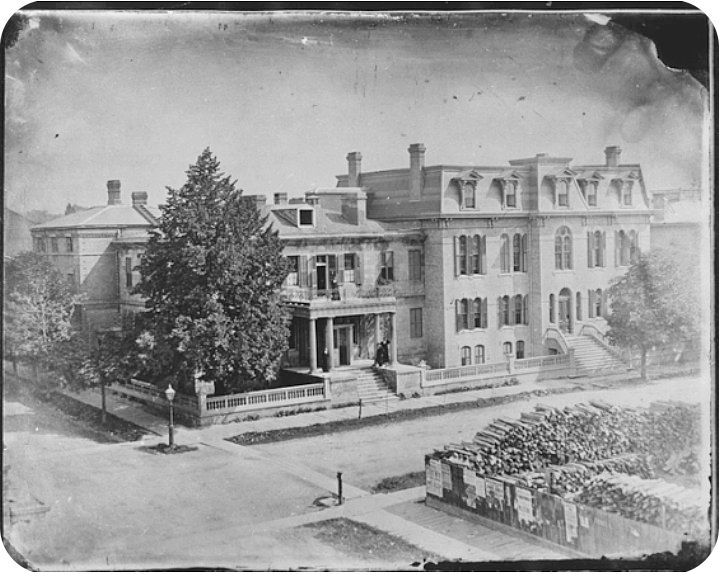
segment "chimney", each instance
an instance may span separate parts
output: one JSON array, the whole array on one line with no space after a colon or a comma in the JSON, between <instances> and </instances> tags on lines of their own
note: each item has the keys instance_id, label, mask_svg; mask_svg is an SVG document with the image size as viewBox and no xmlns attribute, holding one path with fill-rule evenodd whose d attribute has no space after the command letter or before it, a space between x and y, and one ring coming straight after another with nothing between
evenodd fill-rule
<instances>
[{"instance_id":1,"label":"chimney","mask_svg":"<svg viewBox=\"0 0 719 574\"><path fill-rule=\"evenodd\" d=\"M121 202L121 193L120 188L121 184L120 180L108 180L107 183L108 201L108 205L119 205Z\"/></svg>"},{"instance_id":2,"label":"chimney","mask_svg":"<svg viewBox=\"0 0 719 574\"><path fill-rule=\"evenodd\" d=\"M147 203L148 196L147 192L141 191L136 192L132 192L131 196L132 200L132 205L137 206L146 205Z\"/></svg>"},{"instance_id":3,"label":"chimney","mask_svg":"<svg viewBox=\"0 0 719 574\"><path fill-rule=\"evenodd\" d=\"M359 187L359 184L361 172L361 162L362 156L360 152L350 152L346 157L348 164L348 187Z\"/></svg>"},{"instance_id":4,"label":"chimney","mask_svg":"<svg viewBox=\"0 0 719 574\"><path fill-rule=\"evenodd\" d=\"M410 197L412 199L419 199L422 190L423 178L423 172L425 159L424 156L426 149L423 143L417 143L415 144L411 144L408 149L410 156L409 185Z\"/></svg>"},{"instance_id":5,"label":"chimney","mask_svg":"<svg viewBox=\"0 0 719 574\"><path fill-rule=\"evenodd\" d=\"M283 192L277 192L279 193L274 193L274 204L276 205L283 204L287 203L288 196L287 193Z\"/></svg>"},{"instance_id":6,"label":"chimney","mask_svg":"<svg viewBox=\"0 0 719 574\"><path fill-rule=\"evenodd\" d=\"M605 148L606 164L607 167L617 167L619 163L621 156L621 148L618 146L609 146Z\"/></svg>"}]
</instances>

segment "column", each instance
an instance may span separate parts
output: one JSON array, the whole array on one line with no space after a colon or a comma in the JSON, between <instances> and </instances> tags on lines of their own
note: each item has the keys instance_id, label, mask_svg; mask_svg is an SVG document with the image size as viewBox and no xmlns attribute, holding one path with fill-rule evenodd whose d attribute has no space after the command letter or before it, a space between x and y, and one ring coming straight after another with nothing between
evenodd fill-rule
<instances>
[{"instance_id":1,"label":"column","mask_svg":"<svg viewBox=\"0 0 719 574\"><path fill-rule=\"evenodd\" d=\"M317 371L317 350L316 327L316 319L310 318L309 321L309 353L310 371L313 373Z\"/></svg>"},{"instance_id":2,"label":"column","mask_svg":"<svg viewBox=\"0 0 719 574\"><path fill-rule=\"evenodd\" d=\"M382 316L378 313L374 314L375 320L375 336L374 347L372 356L374 357L381 339L381 322Z\"/></svg>"},{"instance_id":3,"label":"column","mask_svg":"<svg viewBox=\"0 0 719 574\"><path fill-rule=\"evenodd\" d=\"M395 311L390 313L391 327L391 334L392 338L391 340L390 363L393 365L397 363L397 349L398 339L396 319L396 315Z\"/></svg>"},{"instance_id":4,"label":"column","mask_svg":"<svg viewBox=\"0 0 719 574\"><path fill-rule=\"evenodd\" d=\"M328 351L327 364L328 371L331 370L333 361L334 338L333 325L333 318L329 316L326 320L326 334L325 339Z\"/></svg>"},{"instance_id":5,"label":"column","mask_svg":"<svg viewBox=\"0 0 719 574\"><path fill-rule=\"evenodd\" d=\"M569 316L569 320L568 333L575 333L575 300L576 295L574 291L570 291L569 298L569 307L568 312Z\"/></svg>"}]
</instances>

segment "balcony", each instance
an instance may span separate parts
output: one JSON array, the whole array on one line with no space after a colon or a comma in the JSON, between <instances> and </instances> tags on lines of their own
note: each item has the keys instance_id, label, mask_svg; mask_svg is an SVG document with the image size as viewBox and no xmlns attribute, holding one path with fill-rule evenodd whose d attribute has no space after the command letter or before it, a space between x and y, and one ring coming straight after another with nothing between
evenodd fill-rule
<instances>
[{"instance_id":1,"label":"balcony","mask_svg":"<svg viewBox=\"0 0 719 574\"><path fill-rule=\"evenodd\" d=\"M340 285L333 289L322 289L292 286L283 288L282 294L288 304L295 310L307 309L311 317L333 316L339 314L356 314L386 312L394 312L396 308L396 291L394 285L359 286L354 284Z\"/></svg>"}]
</instances>

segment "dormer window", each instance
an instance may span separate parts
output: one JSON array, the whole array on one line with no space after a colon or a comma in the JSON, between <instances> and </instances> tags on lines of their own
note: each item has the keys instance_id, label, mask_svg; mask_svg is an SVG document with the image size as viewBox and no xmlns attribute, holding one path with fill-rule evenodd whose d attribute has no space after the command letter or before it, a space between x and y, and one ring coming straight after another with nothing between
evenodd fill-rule
<instances>
[{"instance_id":1,"label":"dormer window","mask_svg":"<svg viewBox=\"0 0 719 574\"><path fill-rule=\"evenodd\" d=\"M562 207L568 207L569 201L569 180L565 179L556 181L556 194L557 206Z\"/></svg>"},{"instance_id":2,"label":"dormer window","mask_svg":"<svg viewBox=\"0 0 719 574\"><path fill-rule=\"evenodd\" d=\"M504 191L505 207L510 207L512 208L517 207L517 182L513 180L507 180L504 185Z\"/></svg>"},{"instance_id":3,"label":"dormer window","mask_svg":"<svg viewBox=\"0 0 719 574\"><path fill-rule=\"evenodd\" d=\"M299 226L314 226L314 211L311 209L299 209Z\"/></svg>"},{"instance_id":4,"label":"dormer window","mask_svg":"<svg viewBox=\"0 0 719 574\"><path fill-rule=\"evenodd\" d=\"M471 209L475 209L476 205L475 190L475 185L469 182L465 182L462 186L462 204L464 208Z\"/></svg>"},{"instance_id":5,"label":"dormer window","mask_svg":"<svg viewBox=\"0 0 719 574\"><path fill-rule=\"evenodd\" d=\"M625 206L632 206L632 192L633 182L629 181L625 181L622 185L622 204Z\"/></svg>"}]
</instances>

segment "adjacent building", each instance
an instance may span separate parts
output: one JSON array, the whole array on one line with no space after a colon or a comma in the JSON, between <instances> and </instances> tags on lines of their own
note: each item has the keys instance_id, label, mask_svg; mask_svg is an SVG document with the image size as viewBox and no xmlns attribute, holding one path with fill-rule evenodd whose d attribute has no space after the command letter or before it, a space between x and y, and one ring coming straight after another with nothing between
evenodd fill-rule
<instances>
[{"instance_id":1,"label":"adjacent building","mask_svg":"<svg viewBox=\"0 0 719 574\"><path fill-rule=\"evenodd\" d=\"M575 166L570 158L540 154L500 166L439 164L426 166L424 144L411 144L406 168L363 172L360 152L348 153L347 173L337 176L337 187L315 189L298 198L276 193L269 204L264 196L252 196L282 238L292 267L283 289L292 314L291 333L284 365L311 370L349 365L374 357L378 342L389 340L391 362L447 367L566 352L584 325L603 333L607 286L649 245L652 209L639 164L622 163L620 147L607 147L603 163ZM130 292L139 278L136 268L158 214L146 207L147 194L133 193L131 205L121 204L119 182L108 182L108 205L62 218L34 228L35 249L50 254L89 296L86 310L89 327L103 327L124 312L142 309L143 300Z\"/></svg>"}]
</instances>

